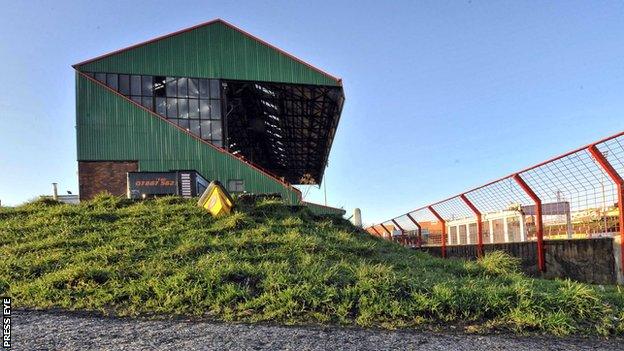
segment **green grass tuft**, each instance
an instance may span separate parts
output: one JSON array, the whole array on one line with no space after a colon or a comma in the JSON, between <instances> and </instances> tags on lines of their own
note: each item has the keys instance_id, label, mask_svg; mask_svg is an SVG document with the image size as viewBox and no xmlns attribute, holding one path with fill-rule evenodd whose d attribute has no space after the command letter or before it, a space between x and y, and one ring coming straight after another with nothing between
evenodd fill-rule
<instances>
[{"instance_id":1,"label":"green grass tuft","mask_svg":"<svg viewBox=\"0 0 624 351\"><path fill-rule=\"evenodd\" d=\"M489 253L482 257L477 260L477 264L486 272L493 275L509 275L516 274L520 272L520 259L512 256L507 253L500 251L495 251Z\"/></svg>"},{"instance_id":2,"label":"green grass tuft","mask_svg":"<svg viewBox=\"0 0 624 351\"><path fill-rule=\"evenodd\" d=\"M296 323L324 323L381 327L390 329L442 324L468 325L471 330L507 329L517 332L546 332L559 335L577 334L624 335L624 292L618 287L603 288L567 281L549 281L529 278L520 273L517 259L500 252L491 253L476 262L437 259L371 236L353 227L345 220L329 217L316 217L304 208L286 206L276 199L265 199L254 205L244 205L230 215L214 219L196 206L194 201L170 197L136 203L108 195L101 195L76 207L49 200L39 200L17 208L0 208L0 294L13 296L15 307L54 308L92 310L119 315L179 315L216 318L229 321Z\"/></svg>"}]
</instances>

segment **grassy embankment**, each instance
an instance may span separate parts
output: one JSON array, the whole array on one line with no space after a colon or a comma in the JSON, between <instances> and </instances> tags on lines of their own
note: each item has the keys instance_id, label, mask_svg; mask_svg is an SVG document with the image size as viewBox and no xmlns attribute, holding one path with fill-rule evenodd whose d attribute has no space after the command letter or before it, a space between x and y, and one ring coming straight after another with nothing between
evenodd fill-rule
<instances>
[{"instance_id":1,"label":"grassy embankment","mask_svg":"<svg viewBox=\"0 0 624 351\"><path fill-rule=\"evenodd\" d=\"M0 295L12 295L15 307L94 310L117 315L179 315L205 317L230 321L267 321L290 324L319 323L405 328L418 326L459 325L471 330L507 329L518 332L536 331L563 335L576 333L624 335L624 291L614 287L601 288L568 281L549 281L529 278L517 272L517 263L506 255L494 254L478 262L467 262L437 259L367 235L340 219L317 218L304 209L295 212L275 201L264 201L226 217L214 219L195 206L194 202L171 198L135 203L103 196L93 201L73 206L40 201L13 208L0 208Z\"/></svg>"}]
</instances>

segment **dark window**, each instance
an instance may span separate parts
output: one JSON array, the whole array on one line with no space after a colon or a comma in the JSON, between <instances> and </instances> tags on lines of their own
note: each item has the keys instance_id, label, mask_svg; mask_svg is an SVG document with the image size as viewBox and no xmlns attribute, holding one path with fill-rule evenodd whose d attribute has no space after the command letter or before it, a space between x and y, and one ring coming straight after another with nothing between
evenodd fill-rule
<instances>
[{"instance_id":1,"label":"dark window","mask_svg":"<svg viewBox=\"0 0 624 351\"><path fill-rule=\"evenodd\" d=\"M95 73L95 78L96 80L105 84L106 84L106 74L104 73Z\"/></svg>"},{"instance_id":2,"label":"dark window","mask_svg":"<svg viewBox=\"0 0 624 351\"><path fill-rule=\"evenodd\" d=\"M153 85L152 84L152 77L150 76L142 76L142 95L145 96L152 96Z\"/></svg>"},{"instance_id":3,"label":"dark window","mask_svg":"<svg viewBox=\"0 0 624 351\"><path fill-rule=\"evenodd\" d=\"M200 121L198 120L190 120L190 129L191 133L192 133L199 136L200 134Z\"/></svg>"},{"instance_id":4,"label":"dark window","mask_svg":"<svg viewBox=\"0 0 624 351\"><path fill-rule=\"evenodd\" d=\"M136 75L132 75L131 78L131 95L141 95L141 76Z\"/></svg>"},{"instance_id":5,"label":"dark window","mask_svg":"<svg viewBox=\"0 0 624 351\"><path fill-rule=\"evenodd\" d=\"M189 122L189 120L187 119L178 119L177 121L179 126L185 129L190 129Z\"/></svg>"},{"instance_id":6,"label":"dark window","mask_svg":"<svg viewBox=\"0 0 624 351\"><path fill-rule=\"evenodd\" d=\"M119 75L119 92L123 95L128 96L126 95L130 95L130 76L128 75Z\"/></svg>"},{"instance_id":7,"label":"dark window","mask_svg":"<svg viewBox=\"0 0 624 351\"><path fill-rule=\"evenodd\" d=\"M142 100L140 96L132 96L131 99L135 102L139 104L141 104Z\"/></svg>"},{"instance_id":8,"label":"dark window","mask_svg":"<svg viewBox=\"0 0 624 351\"><path fill-rule=\"evenodd\" d=\"M167 98L167 118L177 118L178 114L177 113L177 99L173 98Z\"/></svg>"},{"instance_id":9,"label":"dark window","mask_svg":"<svg viewBox=\"0 0 624 351\"><path fill-rule=\"evenodd\" d=\"M213 121L212 124L212 139L222 139L222 130L221 123L218 121Z\"/></svg>"},{"instance_id":10,"label":"dark window","mask_svg":"<svg viewBox=\"0 0 624 351\"><path fill-rule=\"evenodd\" d=\"M166 80L166 93L167 97L176 97L177 95L177 81L175 78L171 77L167 77Z\"/></svg>"},{"instance_id":11,"label":"dark window","mask_svg":"<svg viewBox=\"0 0 624 351\"><path fill-rule=\"evenodd\" d=\"M204 139L211 139L212 134L211 131L211 124L212 122L208 120L202 120L201 123L201 138Z\"/></svg>"},{"instance_id":12,"label":"dark window","mask_svg":"<svg viewBox=\"0 0 624 351\"><path fill-rule=\"evenodd\" d=\"M188 89L187 78L179 78L178 81L178 97L184 97L184 98L188 97Z\"/></svg>"},{"instance_id":13,"label":"dark window","mask_svg":"<svg viewBox=\"0 0 624 351\"><path fill-rule=\"evenodd\" d=\"M189 118L199 118L199 100L195 99L189 99Z\"/></svg>"},{"instance_id":14,"label":"dark window","mask_svg":"<svg viewBox=\"0 0 624 351\"><path fill-rule=\"evenodd\" d=\"M214 99L219 99L220 97L220 87L219 80L210 80L210 97Z\"/></svg>"},{"instance_id":15,"label":"dark window","mask_svg":"<svg viewBox=\"0 0 624 351\"><path fill-rule=\"evenodd\" d=\"M223 144L221 140L211 140L211 143L214 145L222 148L223 146Z\"/></svg>"},{"instance_id":16,"label":"dark window","mask_svg":"<svg viewBox=\"0 0 624 351\"><path fill-rule=\"evenodd\" d=\"M188 80L188 93L189 97L193 98L197 98L199 95L199 90L198 79L197 79L192 78Z\"/></svg>"},{"instance_id":17,"label":"dark window","mask_svg":"<svg viewBox=\"0 0 624 351\"><path fill-rule=\"evenodd\" d=\"M141 104L148 109L153 111L153 99L150 97L144 97L142 98L142 102Z\"/></svg>"},{"instance_id":18,"label":"dark window","mask_svg":"<svg viewBox=\"0 0 624 351\"><path fill-rule=\"evenodd\" d=\"M107 74L106 77L106 84L111 88L117 91L118 89L117 74Z\"/></svg>"},{"instance_id":19,"label":"dark window","mask_svg":"<svg viewBox=\"0 0 624 351\"><path fill-rule=\"evenodd\" d=\"M209 98L209 84L207 79L200 79L199 81L199 85L200 97L205 98Z\"/></svg>"},{"instance_id":20,"label":"dark window","mask_svg":"<svg viewBox=\"0 0 624 351\"><path fill-rule=\"evenodd\" d=\"M188 118L188 99L178 99L178 114L179 118Z\"/></svg>"},{"instance_id":21,"label":"dark window","mask_svg":"<svg viewBox=\"0 0 624 351\"><path fill-rule=\"evenodd\" d=\"M221 119L221 111L220 100L210 100L210 109L211 113L210 118L213 119Z\"/></svg>"},{"instance_id":22,"label":"dark window","mask_svg":"<svg viewBox=\"0 0 624 351\"><path fill-rule=\"evenodd\" d=\"M154 96L161 97L166 97L166 93L165 86L166 78L162 76L155 76L154 79L153 84Z\"/></svg>"},{"instance_id":23,"label":"dark window","mask_svg":"<svg viewBox=\"0 0 624 351\"><path fill-rule=\"evenodd\" d=\"M164 98L158 97L156 98L155 99L155 104L156 102L155 111L156 113L162 116L166 116L167 108L166 99Z\"/></svg>"},{"instance_id":24,"label":"dark window","mask_svg":"<svg viewBox=\"0 0 624 351\"><path fill-rule=\"evenodd\" d=\"M203 119L209 119L210 117L210 107L209 100L200 100L200 117Z\"/></svg>"}]
</instances>

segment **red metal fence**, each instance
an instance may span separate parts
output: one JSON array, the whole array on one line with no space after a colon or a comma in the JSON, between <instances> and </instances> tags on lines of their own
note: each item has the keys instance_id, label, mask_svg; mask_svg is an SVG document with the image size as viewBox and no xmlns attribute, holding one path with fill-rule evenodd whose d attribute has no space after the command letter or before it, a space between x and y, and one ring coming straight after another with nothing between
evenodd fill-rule
<instances>
[{"instance_id":1,"label":"red metal fence","mask_svg":"<svg viewBox=\"0 0 624 351\"><path fill-rule=\"evenodd\" d=\"M624 234L623 194L624 188L624 131L617 134L499 179L435 203L422 207L368 228L369 233L388 238L408 246L442 246L442 257L446 257L446 245L477 245L478 255L482 255L484 244L525 241L537 241L538 267L542 272L545 268L543 240L606 237ZM624 240L621 240L621 266L624 271Z\"/></svg>"}]
</instances>

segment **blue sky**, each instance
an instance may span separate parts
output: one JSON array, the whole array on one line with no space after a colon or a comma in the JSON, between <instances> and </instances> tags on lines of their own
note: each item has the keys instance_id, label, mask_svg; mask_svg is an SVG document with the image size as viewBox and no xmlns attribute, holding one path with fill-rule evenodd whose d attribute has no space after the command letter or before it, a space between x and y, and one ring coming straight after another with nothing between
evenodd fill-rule
<instances>
[{"instance_id":1,"label":"blue sky","mask_svg":"<svg viewBox=\"0 0 624 351\"><path fill-rule=\"evenodd\" d=\"M365 223L377 222L507 174L623 129L624 119L624 3L616 1L396 1L385 4L378 1L248 1L159 1L147 2L121 1L1 1L0 80L3 88L0 97L0 201L14 205L51 191L50 182L59 182L61 190L77 191L73 63L189 26L219 17L343 79L347 99L325 177L329 205L361 208ZM323 188L310 190L305 200L323 202Z\"/></svg>"}]
</instances>

